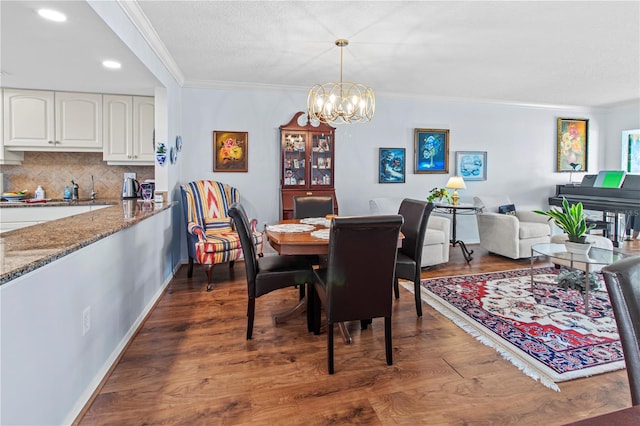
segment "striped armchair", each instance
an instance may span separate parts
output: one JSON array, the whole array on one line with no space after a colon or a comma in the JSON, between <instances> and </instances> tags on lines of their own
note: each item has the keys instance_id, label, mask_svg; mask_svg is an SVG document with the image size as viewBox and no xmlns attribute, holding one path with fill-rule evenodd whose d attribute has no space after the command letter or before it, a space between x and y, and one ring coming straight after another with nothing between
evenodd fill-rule
<instances>
[{"instance_id":1,"label":"striped armchair","mask_svg":"<svg viewBox=\"0 0 640 426\"><path fill-rule=\"evenodd\" d=\"M187 243L189 258L188 277L192 278L194 261L200 264L208 265L207 272L208 283L207 292L212 289L212 268L216 264L229 262L232 268L235 260L242 258L243 253L239 237L228 214L229 207L235 202L239 202L240 197L237 189L225 184L216 181L200 180L191 182L181 186L183 210L187 228ZM256 253L261 256L263 245L263 235L255 230L257 222L254 218L251 222Z\"/></svg>"}]
</instances>

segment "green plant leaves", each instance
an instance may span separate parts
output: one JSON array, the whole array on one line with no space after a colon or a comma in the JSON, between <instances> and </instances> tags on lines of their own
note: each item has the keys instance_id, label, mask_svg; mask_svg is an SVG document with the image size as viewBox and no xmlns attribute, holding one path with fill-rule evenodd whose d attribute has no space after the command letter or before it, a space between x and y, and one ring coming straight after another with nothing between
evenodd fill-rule
<instances>
[{"instance_id":1,"label":"green plant leaves","mask_svg":"<svg viewBox=\"0 0 640 426\"><path fill-rule=\"evenodd\" d=\"M552 207L549 211L534 210L535 213L547 216L571 238L578 239L586 234L588 230L593 228L596 225L587 226L586 217L583 210L583 206L581 202L570 205L566 198L563 197L562 210L557 209Z\"/></svg>"}]
</instances>

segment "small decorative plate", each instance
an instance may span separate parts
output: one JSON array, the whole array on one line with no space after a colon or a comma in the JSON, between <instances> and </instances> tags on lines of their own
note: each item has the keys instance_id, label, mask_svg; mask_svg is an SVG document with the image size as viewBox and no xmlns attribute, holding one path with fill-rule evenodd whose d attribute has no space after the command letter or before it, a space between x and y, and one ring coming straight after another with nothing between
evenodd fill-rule
<instances>
[{"instance_id":1,"label":"small decorative plate","mask_svg":"<svg viewBox=\"0 0 640 426\"><path fill-rule=\"evenodd\" d=\"M178 152L177 148L173 147L170 147L170 162L171 164L175 164L177 160L177 152Z\"/></svg>"},{"instance_id":2,"label":"small decorative plate","mask_svg":"<svg viewBox=\"0 0 640 426\"><path fill-rule=\"evenodd\" d=\"M177 136L175 145L177 152L181 152L182 151L182 147L183 143L182 138L181 136Z\"/></svg>"}]
</instances>

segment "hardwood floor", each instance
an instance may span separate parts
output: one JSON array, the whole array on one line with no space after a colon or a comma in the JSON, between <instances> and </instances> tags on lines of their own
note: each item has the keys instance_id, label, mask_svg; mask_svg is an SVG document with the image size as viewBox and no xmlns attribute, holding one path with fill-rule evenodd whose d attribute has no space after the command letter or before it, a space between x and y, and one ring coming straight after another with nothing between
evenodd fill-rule
<instances>
[{"instance_id":1,"label":"hardwood floor","mask_svg":"<svg viewBox=\"0 0 640 426\"><path fill-rule=\"evenodd\" d=\"M207 282L204 268L196 267L193 279L186 278L186 266L181 267L171 285L141 328L84 414L76 423L82 425L203 424L378 424L383 425L412 424L557 425L631 406L626 372L622 370L558 384L562 392L550 390L522 373L494 350L482 344L423 302L423 318L417 318L412 295L403 289L399 301L394 302L393 327L394 365L385 364L383 319L374 319L373 326L361 333L358 322L348 326L355 342L349 346L336 339L335 352L335 376L327 375L326 334L317 336L307 332L304 313L275 327L271 316L296 303L298 289L279 290L257 299L253 341L246 341L246 285L243 262L238 262L232 271L225 266L214 267L214 291L205 292ZM465 262L458 247L452 248L450 264L423 271L422 278L494 271L529 267L529 260L514 261L487 253L478 246L470 246L476 251L471 265ZM625 244L621 249L640 255L640 241Z\"/></svg>"}]
</instances>

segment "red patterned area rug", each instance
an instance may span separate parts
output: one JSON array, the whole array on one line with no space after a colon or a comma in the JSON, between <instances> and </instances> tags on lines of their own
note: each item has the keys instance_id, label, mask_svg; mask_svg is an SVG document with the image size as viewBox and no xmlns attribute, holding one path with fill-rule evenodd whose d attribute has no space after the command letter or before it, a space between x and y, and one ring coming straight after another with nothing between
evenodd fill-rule
<instances>
[{"instance_id":1,"label":"red patterned area rug","mask_svg":"<svg viewBox=\"0 0 640 426\"><path fill-rule=\"evenodd\" d=\"M534 288L531 292L530 269L515 270L482 274L436 278L422 280L422 299L467 332L483 343L496 349L499 353L527 375L556 391L560 390L556 383L625 368L622 350L610 303L606 291L590 291L589 312L585 314L584 299L580 291L563 289L553 283L557 272L554 267L534 269ZM414 285L403 284L410 292Z\"/></svg>"}]
</instances>

